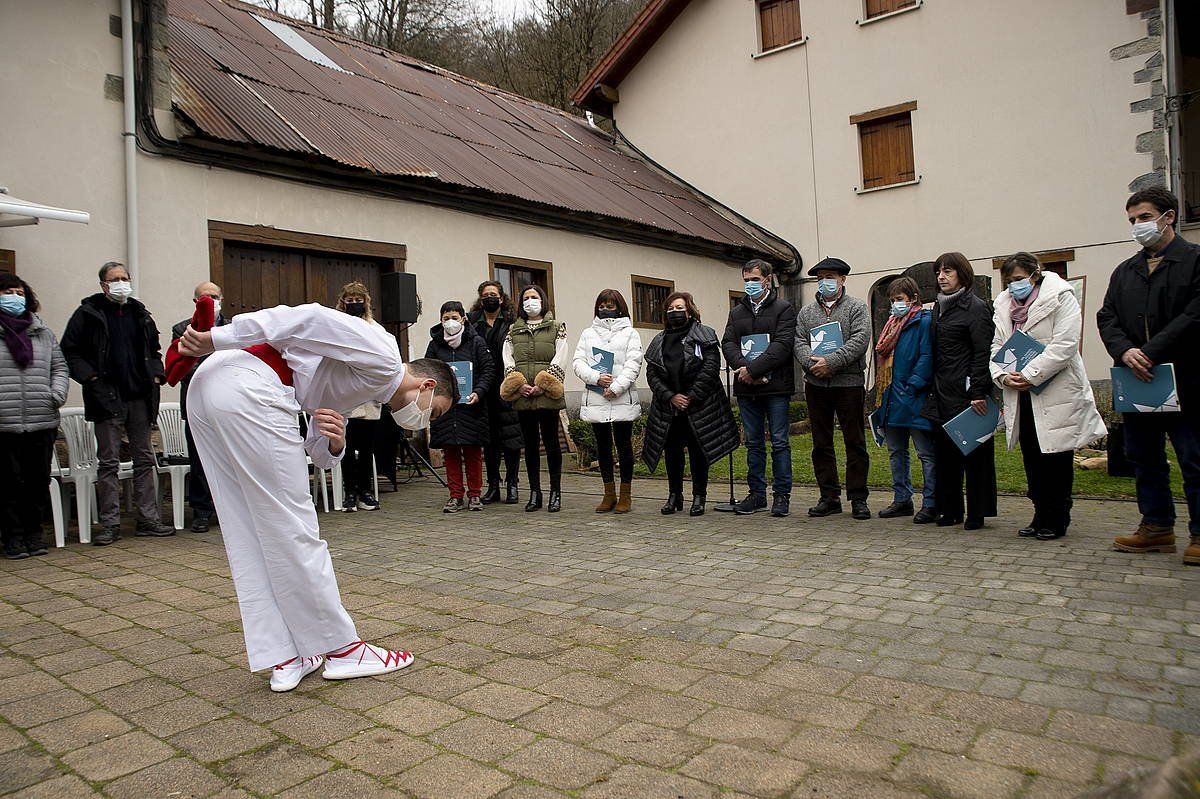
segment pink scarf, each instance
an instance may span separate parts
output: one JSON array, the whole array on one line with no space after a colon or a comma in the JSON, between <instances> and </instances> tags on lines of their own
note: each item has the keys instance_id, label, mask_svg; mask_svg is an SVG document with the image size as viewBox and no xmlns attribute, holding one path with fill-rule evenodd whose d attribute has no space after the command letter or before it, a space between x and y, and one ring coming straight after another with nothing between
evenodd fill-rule
<instances>
[{"instance_id":1,"label":"pink scarf","mask_svg":"<svg viewBox=\"0 0 1200 799\"><path fill-rule=\"evenodd\" d=\"M1039 282L1023 303L1010 295L1011 303L1010 308L1011 320L1014 330L1021 330L1027 321L1029 310L1038 296L1040 291L1041 283Z\"/></svg>"}]
</instances>

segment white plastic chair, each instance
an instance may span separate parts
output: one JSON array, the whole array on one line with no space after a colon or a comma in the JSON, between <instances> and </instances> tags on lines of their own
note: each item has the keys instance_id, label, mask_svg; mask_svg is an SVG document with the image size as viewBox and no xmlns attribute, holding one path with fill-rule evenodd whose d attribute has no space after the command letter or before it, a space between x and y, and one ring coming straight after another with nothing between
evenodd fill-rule
<instances>
[{"instance_id":1,"label":"white plastic chair","mask_svg":"<svg viewBox=\"0 0 1200 799\"><path fill-rule=\"evenodd\" d=\"M185 433L185 422L181 416L180 406L178 402L162 402L160 406L157 420L162 446L162 459L156 457L156 471L158 475L170 474L173 509L173 522L175 530L182 530L184 526L185 512L186 476L191 472Z\"/></svg>"},{"instance_id":2,"label":"white plastic chair","mask_svg":"<svg viewBox=\"0 0 1200 799\"><path fill-rule=\"evenodd\" d=\"M63 481L74 485L76 497L76 516L79 529L79 539L81 543L91 543L91 520L98 515L96 488L98 469L98 450L93 423L85 420L83 407L63 408L60 412L60 425L67 445L69 465ZM133 478L133 462L120 462L118 469L118 481L127 481ZM132 500L132 491L125 494Z\"/></svg>"},{"instance_id":3,"label":"white plastic chair","mask_svg":"<svg viewBox=\"0 0 1200 799\"><path fill-rule=\"evenodd\" d=\"M315 466L310 456L306 455L306 463L311 468L312 482L311 481L313 503L319 507L323 507L325 513L331 512L330 501L326 479L327 470ZM312 423L310 414L302 412L305 429Z\"/></svg>"},{"instance_id":4,"label":"white plastic chair","mask_svg":"<svg viewBox=\"0 0 1200 799\"><path fill-rule=\"evenodd\" d=\"M340 501L344 496L344 482L342 466L342 461L339 461L332 471L331 477L333 500L335 504ZM373 494L378 494L378 480L377 467L374 455L372 455L372 478Z\"/></svg>"},{"instance_id":5,"label":"white plastic chair","mask_svg":"<svg viewBox=\"0 0 1200 799\"><path fill-rule=\"evenodd\" d=\"M65 546L65 538L66 522L63 511L63 489L60 481L66 477L67 470L62 469L58 461L56 449L52 448L52 453L49 484L49 494L56 547L61 548Z\"/></svg>"}]
</instances>

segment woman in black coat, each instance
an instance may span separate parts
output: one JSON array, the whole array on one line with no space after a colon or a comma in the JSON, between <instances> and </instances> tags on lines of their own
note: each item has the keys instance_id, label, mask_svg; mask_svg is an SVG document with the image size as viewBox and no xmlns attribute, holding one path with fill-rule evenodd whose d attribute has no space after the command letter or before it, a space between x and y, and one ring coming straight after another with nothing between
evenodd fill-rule
<instances>
[{"instance_id":1,"label":"woman in black coat","mask_svg":"<svg viewBox=\"0 0 1200 799\"><path fill-rule=\"evenodd\" d=\"M451 365L459 375L460 387L464 387L466 364L470 364L471 381L468 388L463 388L460 403L434 420L430 428L430 447L444 450L450 497L442 510L447 513L456 513L462 510L481 511L483 507L481 500L483 460L483 446L490 440L486 397L495 383L495 369L486 343L466 321L466 314L462 304L456 301L448 301L441 308L441 323L431 329L431 340L424 357L441 360ZM466 474L465 492L463 476L464 469ZM464 493L468 502L464 506Z\"/></svg>"},{"instance_id":2,"label":"woman in black coat","mask_svg":"<svg viewBox=\"0 0 1200 799\"><path fill-rule=\"evenodd\" d=\"M670 495L660 512L667 516L683 509L684 449L690 457L693 499L689 515L698 516L704 514L710 464L736 449L739 443L738 431L720 379L720 343L714 330L700 323L700 314L691 295L685 292L674 292L664 302L665 330L653 339L646 352L647 379L653 396L644 436L643 459L652 472L656 469L660 457L665 456Z\"/></svg>"},{"instance_id":3,"label":"woman in black coat","mask_svg":"<svg viewBox=\"0 0 1200 799\"><path fill-rule=\"evenodd\" d=\"M945 527L963 524L966 530L981 529L984 518L997 516L997 496L993 438L964 456L941 426L969 407L982 416L993 393L989 364L994 325L991 306L973 293L974 271L964 255L955 252L941 255L935 263L939 292L933 314L934 340L934 384L923 414L935 425L936 508L940 515L936 525ZM963 494L964 475L966 487L965 524Z\"/></svg>"},{"instance_id":4,"label":"woman in black coat","mask_svg":"<svg viewBox=\"0 0 1200 799\"><path fill-rule=\"evenodd\" d=\"M517 415L509 403L502 400L499 394L501 379L503 343L515 317L515 311L500 282L489 280L480 284L477 290L478 296L469 314L469 323L485 342L489 351L495 373L485 400L487 409L489 438L484 447L484 452L487 474L487 488L482 497L482 504L489 504L500 500L500 461L504 460L506 483L505 504L517 504L519 500L519 471L523 437Z\"/></svg>"}]
</instances>

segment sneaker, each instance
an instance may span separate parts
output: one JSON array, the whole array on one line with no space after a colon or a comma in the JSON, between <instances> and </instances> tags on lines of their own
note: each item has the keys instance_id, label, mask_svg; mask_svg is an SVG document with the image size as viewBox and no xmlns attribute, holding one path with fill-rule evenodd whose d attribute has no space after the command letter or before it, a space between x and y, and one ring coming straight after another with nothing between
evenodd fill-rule
<instances>
[{"instance_id":1,"label":"sneaker","mask_svg":"<svg viewBox=\"0 0 1200 799\"><path fill-rule=\"evenodd\" d=\"M25 543L25 548L29 556L44 556L48 554L48 550L43 541L39 539L27 539Z\"/></svg>"},{"instance_id":2,"label":"sneaker","mask_svg":"<svg viewBox=\"0 0 1200 799\"><path fill-rule=\"evenodd\" d=\"M445 504L443 507L443 513L458 513L466 508L462 499L451 497Z\"/></svg>"},{"instance_id":3,"label":"sneaker","mask_svg":"<svg viewBox=\"0 0 1200 799\"><path fill-rule=\"evenodd\" d=\"M327 654L323 678L329 680L345 679L386 674L410 666L415 658L408 651L388 650L361 641L357 641L340 651Z\"/></svg>"},{"instance_id":4,"label":"sneaker","mask_svg":"<svg viewBox=\"0 0 1200 799\"><path fill-rule=\"evenodd\" d=\"M14 546L5 548L5 556L7 559L14 560L26 559L30 557L30 554L24 549Z\"/></svg>"},{"instance_id":5,"label":"sneaker","mask_svg":"<svg viewBox=\"0 0 1200 799\"><path fill-rule=\"evenodd\" d=\"M140 537L161 537L172 536L176 533L172 526L156 520L142 520L137 522L135 532L135 536Z\"/></svg>"},{"instance_id":6,"label":"sneaker","mask_svg":"<svg viewBox=\"0 0 1200 799\"><path fill-rule=\"evenodd\" d=\"M851 500L852 512L852 518L856 520L867 520L871 519L871 514L866 500Z\"/></svg>"},{"instance_id":7,"label":"sneaker","mask_svg":"<svg viewBox=\"0 0 1200 799\"><path fill-rule=\"evenodd\" d=\"M296 688L303 678L321 666L325 658L319 654L313 657L296 657L275 666L272 672L270 687L273 692L287 692Z\"/></svg>"},{"instance_id":8,"label":"sneaker","mask_svg":"<svg viewBox=\"0 0 1200 799\"><path fill-rule=\"evenodd\" d=\"M790 496L777 494L774 495L772 505L770 511L770 516L778 518L787 517L790 513Z\"/></svg>"},{"instance_id":9,"label":"sneaker","mask_svg":"<svg viewBox=\"0 0 1200 799\"><path fill-rule=\"evenodd\" d=\"M470 511L481 511L484 509L481 497L475 496L468 499L467 509Z\"/></svg>"},{"instance_id":10,"label":"sneaker","mask_svg":"<svg viewBox=\"0 0 1200 799\"><path fill-rule=\"evenodd\" d=\"M894 518L904 516L912 516L914 510L912 502L894 502L877 514L879 518Z\"/></svg>"},{"instance_id":11,"label":"sneaker","mask_svg":"<svg viewBox=\"0 0 1200 799\"><path fill-rule=\"evenodd\" d=\"M358 495L358 502L357 506L359 510L368 511L376 511L380 509L380 504L376 498L370 493L366 493Z\"/></svg>"},{"instance_id":12,"label":"sneaker","mask_svg":"<svg viewBox=\"0 0 1200 799\"><path fill-rule=\"evenodd\" d=\"M98 533L95 533L92 537L92 544L95 546L106 546L111 544L120 539L120 529L119 525L104 526Z\"/></svg>"},{"instance_id":13,"label":"sneaker","mask_svg":"<svg viewBox=\"0 0 1200 799\"><path fill-rule=\"evenodd\" d=\"M750 493L741 501L735 504L735 512L739 515L748 515L767 510L767 501L765 495L760 494Z\"/></svg>"},{"instance_id":14,"label":"sneaker","mask_svg":"<svg viewBox=\"0 0 1200 799\"><path fill-rule=\"evenodd\" d=\"M211 514L203 513L195 513L193 519L190 529L192 532L201 533L210 531L211 521Z\"/></svg>"},{"instance_id":15,"label":"sneaker","mask_svg":"<svg viewBox=\"0 0 1200 799\"><path fill-rule=\"evenodd\" d=\"M834 498L822 497L817 504L808 510L809 517L823 517L842 513L842 505L839 499Z\"/></svg>"},{"instance_id":16,"label":"sneaker","mask_svg":"<svg viewBox=\"0 0 1200 799\"><path fill-rule=\"evenodd\" d=\"M341 507L341 511L347 513L357 512L358 506L356 495L352 493L346 493Z\"/></svg>"}]
</instances>

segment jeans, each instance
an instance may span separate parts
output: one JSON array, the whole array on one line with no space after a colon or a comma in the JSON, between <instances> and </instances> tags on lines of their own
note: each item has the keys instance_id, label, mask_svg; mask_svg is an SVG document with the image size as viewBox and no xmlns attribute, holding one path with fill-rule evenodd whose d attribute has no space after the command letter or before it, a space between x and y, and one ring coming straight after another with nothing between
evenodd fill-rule
<instances>
[{"instance_id":1,"label":"jeans","mask_svg":"<svg viewBox=\"0 0 1200 799\"><path fill-rule=\"evenodd\" d=\"M185 423L185 438L187 446L190 469L188 480L188 501L194 514L202 516L212 516L215 510L207 478L204 471L203 464L195 445L190 426Z\"/></svg>"},{"instance_id":2,"label":"jeans","mask_svg":"<svg viewBox=\"0 0 1200 799\"><path fill-rule=\"evenodd\" d=\"M1065 533L1070 523L1074 468L1074 452L1070 450L1056 453L1042 453L1038 439L1033 408L1029 392L1021 392L1019 397L1018 432L1024 467L1027 478L1027 495L1034 505L1034 528Z\"/></svg>"},{"instance_id":3,"label":"jeans","mask_svg":"<svg viewBox=\"0 0 1200 799\"><path fill-rule=\"evenodd\" d=\"M851 501L866 500L868 496L869 453L866 446L865 427L865 389L858 387L823 387L807 384L805 390L813 443L812 461L821 499L840 500L841 491L834 442L834 427L835 417L841 429L846 451L846 494Z\"/></svg>"},{"instance_id":4,"label":"jeans","mask_svg":"<svg viewBox=\"0 0 1200 799\"><path fill-rule=\"evenodd\" d=\"M342 468L345 494L375 494L377 489L372 480L373 455L376 433L380 420L354 418L347 419L345 436L346 440Z\"/></svg>"},{"instance_id":5,"label":"jeans","mask_svg":"<svg viewBox=\"0 0 1200 799\"><path fill-rule=\"evenodd\" d=\"M664 457L670 493L682 495L685 458L685 448L690 462L692 477L692 493L694 497L705 497L707 493L709 469L709 465L702 446L695 435L688 417L685 413L677 412L673 417L667 433L664 449Z\"/></svg>"},{"instance_id":6,"label":"jeans","mask_svg":"<svg viewBox=\"0 0 1200 799\"><path fill-rule=\"evenodd\" d=\"M560 491L562 464L562 453L558 437L559 425L559 411L549 409L518 411L518 417L523 435L526 469L531 491L541 491L540 460L540 449L544 445L549 474L551 491Z\"/></svg>"},{"instance_id":7,"label":"jeans","mask_svg":"<svg viewBox=\"0 0 1200 799\"><path fill-rule=\"evenodd\" d=\"M632 422L617 422L608 423L592 423L596 443L597 457L603 481L608 485L614 482L614 463L613 448L615 443L619 465L621 483L627 484L632 482L634 467L634 456L632 444Z\"/></svg>"},{"instance_id":8,"label":"jeans","mask_svg":"<svg viewBox=\"0 0 1200 799\"><path fill-rule=\"evenodd\" d=\"M745 438L747 452L748 484L750 493L765 496L767 491L766 476L766 453L764 437L768 429L771 437L772 453L773 491L775 495L790 496L792 485L792 469L789 432L789 398L786 394L762 397L737 397Z\"/></svg>"},{"instance_id":9,"label":"jeans","mask_svg":"<svg viewBox=\"0 0 1200 799\"><path fill-rule=\"evenodd\" d=\"M936 507L935 498L936 485L934 456L934 441L931 431L902 427L891 426L884 429L885 441L888 448L895 504L907 503L913 499L913 488L911 480L909 445L910 438L915 448L922 465L923 477L922 507L931 511Z\"/></svg>"},{"instance_id":10,"label":"jeans","mask_svg":"<svg viewBox=\"0 0 1200 799\"><path fill-rule=\"evenodd\" d=\"M466 478L465 494L469 497L477 497L481 496L482 480L482 449L477 446L449 446L444 449L444 455L450 494L451 498L460 499L464 498L464 470Z\"/></svg>"},{"instance_id":11,"label":"jeans","mask_svg":"<svg viewBox=\"0 0 1200 799\"><path fill-rule=\"evenodd\" d=\"M99 523L104 527L120 525L120 496L118 475L123 427L128 439L133 463L134 503L138 521L161 522L155 483L155 459L150 440L151 423L148 399L125 401L125 416L96 422L94 426L98 452L97 484Z\"/></svg>"},{"instance_id":12,"label":"jeans","mask_svg":"<svg viewBox=\"0 0 1200 799\"><path fill-rule=\"evenodd\" d=\"M1200 414L1186 411L1177 413L1124 414L1126 454L1136 470L1136 487L1139 510L1145 523L1160 525L1173 525L1177 519L1169 480L1169 467L1165 451L1165 439L1169 436L1176 453L1182 476L1189 517L1189 531L1192 536L1200 536Z\"/></svg>"},{"instance_id":13,"label":"jeans","mask_svg":"<svg viewBox=\"0 0 1200 799\"><path fill-rule=\"evenodd\" d=\"M6 552L21 552L43 544L42 521L49 497L48 491L51 455L57 430L50 429L20 433L0 433L0 532Z\"/></svg>"}]
</instances>

